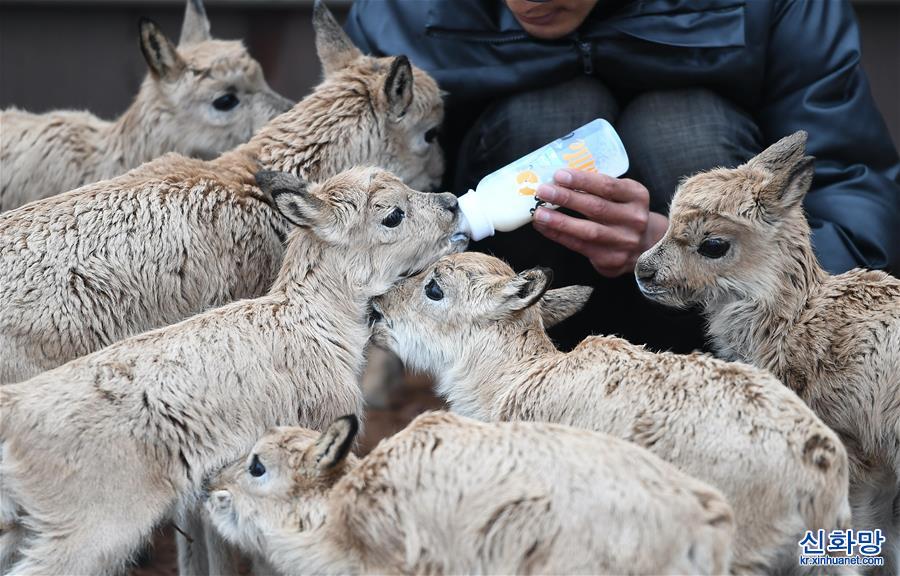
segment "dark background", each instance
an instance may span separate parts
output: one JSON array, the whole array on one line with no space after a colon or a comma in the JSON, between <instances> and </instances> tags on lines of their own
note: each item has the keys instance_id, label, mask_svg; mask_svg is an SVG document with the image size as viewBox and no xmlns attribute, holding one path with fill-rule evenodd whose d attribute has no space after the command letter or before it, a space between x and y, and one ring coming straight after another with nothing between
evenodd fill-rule
<instances>
[{"instance_id":1,"label":"dark background","mask_svg":"<svg viewBox=\"0 0 900 576\"><path fill-rule=\"evenodd\" d=\"M184 0L0 0L0 109L14 105L34 112L60 108L87 109L107 119L120 114L132 100L147 69L137 43L137 22L142 15L156 20L173 41L177 41L184 7ZM205 0L215 38L243 39L253 56L260 61L273 88L291 99L300 100L320 78L310 21L312 0ZM853 5L860 22L863 47L863 60L876 100L896 144L900 145L900 0L854 0ZM328 0L329 6L342 21L351 3L347 0ZM827 2L837 0L798 0Z\"/></svg>"}]
</instances>

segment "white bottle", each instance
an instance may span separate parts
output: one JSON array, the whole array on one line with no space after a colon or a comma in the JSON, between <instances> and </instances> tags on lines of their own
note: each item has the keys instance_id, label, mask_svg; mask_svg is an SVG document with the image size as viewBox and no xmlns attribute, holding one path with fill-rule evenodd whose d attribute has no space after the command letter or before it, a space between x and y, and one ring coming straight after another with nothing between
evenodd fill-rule
<instances>
[{"instance_id":1,"label":"white bottle","mask_svg":"<svg viewBox=\"0 0 900 576\"><path fill-rule=\"evenodd\" d=\"M629 162L624 146L611 124L602 119L596 119L567 135L484 177L475 188L458 198L462 215L461 228L472 240L477 241L492 235L497 231L507 232L517 229L531 220L536 207L540 205L550 208L557 207L540 201L534 196L540 183L552 182L555 171L562 168L599 172L616 178L628 170Z\"/></svg>"}]
</instances>

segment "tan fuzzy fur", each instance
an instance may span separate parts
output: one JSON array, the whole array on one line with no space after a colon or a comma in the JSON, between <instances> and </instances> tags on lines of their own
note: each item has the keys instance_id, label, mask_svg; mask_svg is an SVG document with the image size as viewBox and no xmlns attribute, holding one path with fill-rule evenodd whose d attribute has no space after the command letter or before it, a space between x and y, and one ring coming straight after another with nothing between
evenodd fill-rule
<instances>
[{"instance_id":1,"label":"tan fuzzy fur","mask_svg":"<svg viewBox=\"0 0 900 576\"><path fill-rule=\"evenodd\" d=\"M22 562L12 569L13 574L108 574L117 571L156 525L191 508L205 475L246 453L267 428L281 424L321 428L343 413L359 414L363 406L357 382L364 360L368 300L405 274L463 246L457 240L458 215L455 196L414 192L385 170L355 167L310 190L290 174L261 175L262 182L289 219L304 227L292 233L282 268L269 295L206 312L178 324L133 337L21 383L0 387L2 471L3 524L19 521L27 529ZM398 207L407 213L400 226L387 227L382 220Z\"/></svg>"},{"instance_id":2,"label":"tan fuzzy fur","mask_svg":"<svg viewBox=\"0 0 900 576\"><path fill-rule=\"evenodd\" d=\"M900 571L900 327L900 281L883 272L858 269L832 277L819 266L810 242L810 230L801 205L813 177L813 159L805 155L806 133L799 132L785 138L737 169L718 169L693 176L680 185L673 201L666 236L640 259L636 272L645 295L664 304L682 307L695 304L703 305L711 338L721 357L741 360L772 371L790 387L843 439L850 457L850 495L855 527L859 529L881 528L888 539L884 546L885 566L881 573L894 575ZM731 247L719 258L704 257L698 250L709 238L727 241Z\"/></svg>"},{"instance_id":3,"label":"tan fuzzy fur","mask_svg":"<svg viewBox=\"0 0 900 576\"><path fill-rule=\"evenodd\" d=\"M207 508L214 524L228 540L266 557L273 569L283 574L575 574L721 574L727 571L734 525L731 511L721 494L634 445L608 436L550 424L520 423L486 424L447 413L419 415L405 430L381 442L364 460L345 455L355 431L348 419L339 420L320 436L306 429L276 428L258 442L251 455L229 467L211 481ZM254 462L265 465L265 474L255 477L249 474Z\"/></svg>"},{"instance_id":4,"label":"tan fuzzy fur","mask_svg":"<svg viewBox=\"0 0 900 576\"><path fill-rule=\"evenodd\" d=\"M150 70L131 106L115 121L105 121L87 112L62 111L34 114L13 108L0 113L0 212L95 182L114 177L168 152L204 158L213 158L247 140L268 121L291 107L293 103L275 93L267 84L259 63L251 57L240 42L215 40L209 36L209 26L201 0L188 0L181 42L177 50L151 22L142 23L141 38ZM231 110L217 110L212 103L225 94L234 94L240 102ZM173 59L170 63L157 60L156 46Z\"/></svg>"},{"instance_id":5,"label":"tan fuzzy fur","mask_svg":"<svg viewBox=\"0 0 900 576\"><path fill-rule=\"evenodd\" d=\"M117 177L21 207L0 215L0 383L20 381L134 334L176 322L198 312L242 298L259 296L267 291L279 267L287 225L256 186L252 176L258 169L285 170L317 182L354 165L376 164L392 171L418 189L436 186L444 167L440 147L426 138L442 119L442 100L435 82L404 58L365 58L353 47L326 8L316 10L317 43L328 75L312 94L262 129L251 141L211 162L170 154Z\"/></svg>"},{"instance_id":6,"label":"tan fuzzy fur","mask_svg":"<svg viewBox=\"0 0 900 576\"><path fill-rule=\"evenodd\" d=\"M490 256L472 253L445 257L416 277L409 278L372 303L379 317L373 332L374 340L394 350L410 368L435 376L438 390L455 412L489 421L518 420L554 422L602 432L637 443L685 472L720 489L734 509L737 529L733 565L735 573L770 573L797 568L798 541L806 531L849 526L846 452L837 437L799 399L768 373L745 365L728 363L703 355L656 354L616 337L590 336L569 353L557 351L544 328L572 314L586 301L591 290L575 286L546 291L550 280L546 270L534 269L516 275L505 263Z\"/></svg>"}]
</instances>

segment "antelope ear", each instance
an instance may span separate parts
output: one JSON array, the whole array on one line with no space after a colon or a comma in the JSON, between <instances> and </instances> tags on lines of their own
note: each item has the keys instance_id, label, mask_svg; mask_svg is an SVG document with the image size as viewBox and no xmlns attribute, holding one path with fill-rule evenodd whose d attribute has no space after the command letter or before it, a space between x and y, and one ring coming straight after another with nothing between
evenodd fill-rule
<instances>
[{"instance_id":1,"label":"antelope ear","mask_svg":"<svg viewBox=\"0 0 900 576\"><path fill-rule=\"evenodd\" d=\"M156 23L151 20L145 18L140 20L140 46L145 59L154 77L168 82L176 80L186 68L186 64L178 53L176 48L161 31Z\"/></svg>"},{"instance_id":2,"label":"antelope ear","mask_svg":"<svg viewBox=\"0 0 900 576\"><path fill-rule=\"evenodd\" d=\"M540 300L541 314L545 328L550 328L567 319L582 309L588 301L593 291L593 287L574 285L545 291L546 292Z\"/></svg>"},{"instance_id":3,"label":"antelope ear","mask_svg":"<svg viewBox=\"0 0 900 576\"><path fill-rule=\"evenodd\" d=\"M541 299L552 281L553 273L550 268L533 268L521 272L501 287L499 297L498 304L495 310L495 316L500 317L530 307Z\"/></svg>"},{"instance_id":4,"label":"antelope ear","mask_svg":"<svg viewBox=\"0 0 900 576\"><path fill-rule=\"evenodd\" d=\"M346 415L335 420L320 436L313 447L313 455L316 468L323 471L332 469L346 458L350 451L359 429L359 421L355 415Z\"/></svg>"},{"instance_id":5,"label":"antelope ear","mask_svg":"<svg viewBox=\"0 0 900 576\"><path fill-rule=\"evenodd\" d=\"M395 118L400 118L405 114L413 99L413 74L411 65L405 54L397 57L392 61L384 86L384 93L387 101L389 114Z\"/></svg>"},{"instance_id":6,"label":"antelope ear","mask_svg":"<svg viewBox=\"0 0 900 576\"><path fill-rule=\"evenodd\" d=\"M296 226L314 228L328 221L330 213L330 208L326 202L312 193L307 182L290 173L275 171L261 171L256 174L256 181L259 187L272 198L276 208L285 218Z\"/></svg>"},{"instance_id":7,"label":"antelope ear","mask_svg":"<svg viewBox=\"0 0 900 576\"><path fill-rule=\"evenodd\" d=\"M362 55L361 51L354 45L322 0L316 0L313 11L313 27L315 32L317 52L326 76L344 68L351 62Z\"/></svg>"},{"instance_id":8,"label":"antelope ear","mask_svg":"<svg viewBox=\"0 0 900 576\"><path fill-rule=\"evenodd\" d=\"M801 204L811 186L815 172L814 163L815 159L811 156L805 156L795 164L782 180L778 196L779 196L780 204L782 209L787 209Z\"/></svg>"},{"instance_id":9,"label":"antelope ear","mask_svg":"<svg viewBox=\"0 0 900 576\"><path fill-rule=\"evenodd\" d=\"M186 6L181 33L179 41L179 46L184 46L201 42L206 41L211 39L210 28L210 24L204 7L203 0L186 0Z\"/></svg>"},{"instance_id":10,"label":"antelope ear","mask_svg":"<svg viewBox=\"0 0 900 576\"><path fill-rule=\"evenodd\" d=\"M778 213L800 204L808 191L814 175L814 158L805 154L807 135L806 131L798 131L779 140L748 162L748 166L769 172L772 176L769 184L758 193L758 200L769 212Z\"/></svg>"},{"instance_id":11,"label":"antelope ear","mask_svg":"<svg viewBox=\"0 0 900 576\"><path fill-rule=\"evenodd\" d=\"M781 172L791 167L805 156L805 147L807 139L807 133L801 130L782 138L764 150L748 162L749 165L772 172Z\"/></svg>"}]
</instances>

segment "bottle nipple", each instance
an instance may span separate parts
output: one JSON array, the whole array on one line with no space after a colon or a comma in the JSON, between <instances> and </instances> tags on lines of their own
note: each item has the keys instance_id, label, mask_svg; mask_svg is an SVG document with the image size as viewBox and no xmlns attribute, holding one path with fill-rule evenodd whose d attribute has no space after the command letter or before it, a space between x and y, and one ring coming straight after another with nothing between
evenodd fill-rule
<instances>
[{"instance_id":1,"label":"bottle nipple","mask_svg":"<svg viewBox=\"0 0 900 576\"><path fill-rule=\"evenodd\" d=\"M475 191L471 190L457 199L461 214L460 225L462 230L474 241L478 241L494 234L495 230L490 218Z\"/></svg>"}]
</instances>

